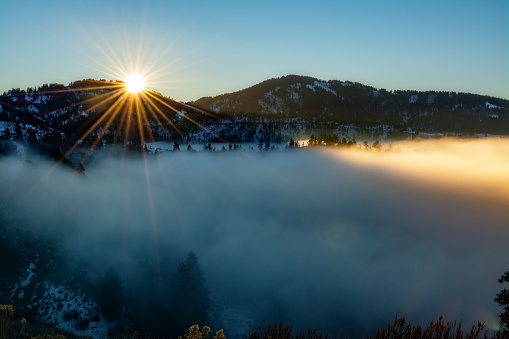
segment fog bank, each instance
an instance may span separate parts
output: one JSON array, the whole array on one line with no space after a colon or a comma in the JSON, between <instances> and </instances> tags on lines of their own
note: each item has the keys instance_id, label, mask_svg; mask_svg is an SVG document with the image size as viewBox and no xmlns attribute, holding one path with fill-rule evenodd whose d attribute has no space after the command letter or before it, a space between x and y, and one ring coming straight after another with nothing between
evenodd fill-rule
<instances>
[{"instance_id":1,"label":"fog bank","mask_svg":"<svg viewBox=\"0 0 509 339\"><path fill-rule=\"evenodd\" d=\"M508 269L509 211L509 147L507 142L431 142L395 144L400 151L392 154L349 152L341 150L253 153L204 154L174 153L143 159L111 158L105 153L86 166L86 179L37 159L37 168L28 167L16 159L0 159L0 201L4 207L34 231L58 240L68 255L69 265L82 265L91 279L97 279L110 265L117 268L125 284L126 293L142 299L164 302L177 263L191 250L198 255L213 300L246 311L256 321L293 323L296 328L315 328L329 333L370 331L393 320L397 314L422 325L442 314L446 320L463 320L467 326L481 319L490 328L497 324L499 310L493 300L500 287L496 280Z\"/></svg>"}]
</instances>

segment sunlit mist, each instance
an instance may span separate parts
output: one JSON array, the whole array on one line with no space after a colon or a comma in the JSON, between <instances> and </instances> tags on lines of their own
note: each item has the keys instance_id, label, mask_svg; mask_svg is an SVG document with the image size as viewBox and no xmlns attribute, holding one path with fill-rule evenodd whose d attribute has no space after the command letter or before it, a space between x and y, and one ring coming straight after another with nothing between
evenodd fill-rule
<instances>
[{"instance_id":1,"label":"sunlit mist","mask_svg":"<svg viewBox=\"0 0 509 339\"><path fill-rule=\"evenodd\" d=\"M462 139L445 138L436 140L405 141L393 144L394 152L376 153L359 151L351 152L333 152L333 156L368 168L375 168L411 182L416 185L423 186L439 191L453 192L463 197L468 196L482 197L496 203L502 203L509 204L509 138Z\"/></svg>"}]
</instances>

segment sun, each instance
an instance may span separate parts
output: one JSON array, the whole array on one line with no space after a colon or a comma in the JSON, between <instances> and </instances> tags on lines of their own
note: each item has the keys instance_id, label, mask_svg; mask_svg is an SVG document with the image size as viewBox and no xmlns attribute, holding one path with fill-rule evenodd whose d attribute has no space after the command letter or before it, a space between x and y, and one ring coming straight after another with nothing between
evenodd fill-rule
<instances>
[{"instance_id":1,"label":"sun","mask_svg":"<svg viewBox=\"0 0 509 339\"><path fill-rule=\"evenodd\" d=\"M129 92L134 94L139 92L143 90L145 85L144 79L138 75L137 74L133 74L126 78L125 83L126 88Z\"/></svg>"}]
</instances>

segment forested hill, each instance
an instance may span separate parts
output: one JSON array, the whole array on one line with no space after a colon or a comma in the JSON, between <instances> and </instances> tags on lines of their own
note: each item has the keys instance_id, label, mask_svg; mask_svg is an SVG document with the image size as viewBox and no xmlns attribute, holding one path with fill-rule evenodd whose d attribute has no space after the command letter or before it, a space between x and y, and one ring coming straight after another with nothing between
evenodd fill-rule
<instances>
[{"instance_id":1,"label":"forested hill","mask_svg":"<svg viewBox=\"0 0 509 339\"><path fill-rule=\"evenodd\" d=\"M163 96L159 93L147 90L142 94L136 96L127 94L124 82L87 79L73 82L66 86L59 84L45 84L37 88L13 89L0 95L0 138L21 140L33 144L37 142L48 143L69 147L78 142L83 146L92 145L99 139L104 143L128 143L137 147L141 146L143 139L180 139L197 130L196 123L200 123L209 116L184 104Z\"/></svg>"},{"instance_id":2,"label":"forested hill","mask_svg":"<svg viewBox=\"0 0 509 339\"><path fill-rule=\"evenodd\" d=\"M472 134L477 133L509 134L509 100L475 94L450 92L404 90L390 91L348 81L326 81L304 76L291 75L283 77L271 79L237 92L211 97L204 97L190 104L215 113L228 115L261 116L276 118L282 117L312 119L319 122L332 121L341 124L353 124L359 126L383 124L405 129L410 128L417 131Z\"/></svg>"}]
</instances>

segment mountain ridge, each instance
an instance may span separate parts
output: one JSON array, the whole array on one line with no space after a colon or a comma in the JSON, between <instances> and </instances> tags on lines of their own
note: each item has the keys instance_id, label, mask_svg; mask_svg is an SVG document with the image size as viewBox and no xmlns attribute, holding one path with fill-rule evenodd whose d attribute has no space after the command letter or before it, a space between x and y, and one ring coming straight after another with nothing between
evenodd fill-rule
<instances>
[{"instance_id":1,"label":"mountain ridge","mask_svg":"<svg viewBox=\"0 0 509 339\"><path fill-rule=\"evenodd\" d=\"M424 90L410 89L404 89L386 90L385 88L381 87L378 88L373 86L364 84L356 81L333 79L329 80L325 80L310 76L306 75L291 74L287 74L279 77L275 77L261 81L262 82L257 83L243 89L237 90L232 92L219 94L214 96L206 96L190 101L187 103L196 102L206 98L212 98L219 97L231 94L236 94L245 91L250 90L259 85L269 83L273 81L277 81L286 79L291 80L309 80L322 82L326 83L333 82L339 82L351 85L358 85L368 87L377 90L384 90L388 92L444 92L448 93L469 94L476 95L484 97L488 97L497 100L509 101L509 99L506 99L499 97L489 95L470 92L456 91L437 90L431 89Z\"/></svg>"},{"instance_id":2,"label":"mountain ridge","mask_svg":"<svg viewBox=\"0 0 509 339\"><path fill-rule=\"evenodd\" d=\"M303 117L345 123L361 124L368 123L385 123L402 127L416 128L420 126L405 126L411 119L418 119L424 116L467 116L475 114L482 118L509 118L509 100L477 94L449 92L405 90L392 91L361 84L356 82L335 80L325 81L307 76L290 75L282 77L270 79L242 90L213 97L203 97L189 104L218 114L235 115L277 115L287 117ZM427 119L431 129L454 131L454 126L442 126L440 122L434 123Z\"/></svg>"}]
</instances>

